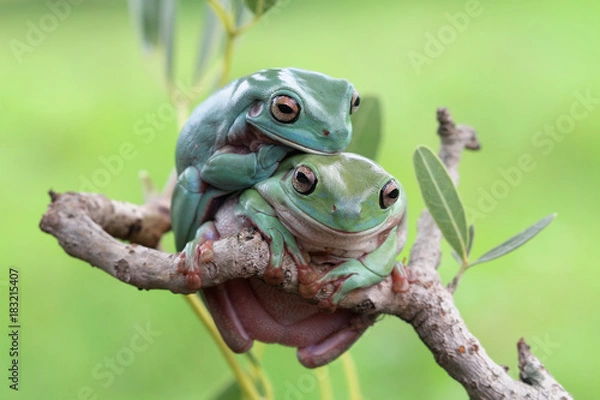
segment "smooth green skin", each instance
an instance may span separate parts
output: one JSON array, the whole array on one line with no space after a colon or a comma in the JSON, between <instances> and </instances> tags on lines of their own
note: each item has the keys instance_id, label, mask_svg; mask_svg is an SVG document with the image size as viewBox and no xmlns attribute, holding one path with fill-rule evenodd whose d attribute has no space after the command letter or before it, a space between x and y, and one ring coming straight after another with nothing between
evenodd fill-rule
<instances>
[{"instance_id":1,"label":"smooth green skin","mask_svg":"<svg viewBox=\"0 0 600 400\"><path fill-rule=\"evenodd\" d=\"M395 259L404 244L404 239L399 239L399 231L405 229L406 197L402 186L398 183L400 194L396 203L386 209L381 208L379 201L380 191L393 177L370 159L351 153L344 153L332 156L301 154L286 159L273 176L262 181L242 193L236 212L248 218L270 242L271 262L277 265L281 265L284 249L287 249L294 259L303 261L303 251L323 253L329 251L333 259L342 262L319 279L317 283L325 283L348 276L332 299L335 305L351 290L376 284L390 274L395 264ZM293 170L300 165L309 166L317 176L317 184L313 192L307 195L299 194L292 185ZM344 256L345 251L353 252L354 256ZM386 231L385 239L377 238ZM372 245L365 245L370 240Z\"/></svg>"},{"instance_id":2,"label":"smooth green skin","mask_svg":"<svg viewBox=\"0 0 600 400\"><path fill-rule=\"evenodd\" d=\"M351 140L352 129L350 118L351 104L354 88L347 80L333 78L320 73L291 68L263 70L232 82L212 95L196 108L180 134L176 148L176 164L178 181L173 194L171 215L177 250L181 250L189 240L193 239L196 229L205 221L211 217L216 199L234 191L245 189L272 175L283 158L292 150L316 154L335 154L344 150ZM286 95L294 98L300 106L300 114L297 120L291 123L278 122L270 113L271 100L278 95Z\"/></svg>"}]
</instances>

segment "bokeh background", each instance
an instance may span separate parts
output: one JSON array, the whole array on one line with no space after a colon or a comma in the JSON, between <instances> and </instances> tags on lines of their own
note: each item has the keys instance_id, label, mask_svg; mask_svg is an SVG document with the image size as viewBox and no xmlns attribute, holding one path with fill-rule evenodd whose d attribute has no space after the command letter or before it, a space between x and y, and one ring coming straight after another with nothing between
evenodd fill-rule
<instances>
[{"instance_id":1,"label":"bokeh background","mask_svg":"<svg viewBox=\"0 0 600 400\"><path fill-rule=\"evenodd\" d=\"M437 106L449 106L456 120L477 127L483 147L482 152L465 154L461 166L461 195L477 231L473 254L480 254L553 211L559 213L556 221L529 244L506 257L468 271L455 297L465 321L493 358L516 376L516 341L524 336L551 372L577 398L594 398L597 393L600 272L594 260L598 245L600 86L600 3L589 1L456 1L304 1L287 1L265 16L236 46L231 78L273 66L296 66L350 79L362 93L380 95L385 112L385 137L378 161L401 181L408 191L411 214L410 243L414 239L416 218L423 205L412 168L412 152L419 143L437 147L435 113ZM49 199L46 191L90 190L87 180L108 197L138 203L142 201L138 172L145 169L161 185L172 168L177 131L175 117L159 119L155 126L147 125L168 104L157 63L143 56L124 1L80 1L54 29L31 42L27 32L51 11L44 1L3 1L0 5L0 172L4 190L0 200L2 235L0 369L2 398L45 399L87 399L86 386L96 399L206 399L230 379L229 370L182 297L165 292L141 292L65 254L54 239L37 228ZM352 348L365 398L465 399L463 388L447 376L407 324L387 316ZM292 349L269 345L264 352L264 364L280 399L318 399L315 376L300 366ZM21 380L18 394L7 389L7 283L9 266L20 270L22 338ZM179 2L178 77L185 87L193 64L204 8L201 1ZM112 373L106 363L131 346L139 329L154 330L145 347ZM118 155L124 143L131 143L135 151L114 168L107 180L97 180L105 160ZM346 388L339 363L330 368L336 398L346 398ZM447 281L457 269L446 247L440 272ZM450 21L469 10L473 14L456 29ZM25 52L15 51L15 40L29 46ZM445 43L434 43L441 34ZM139 129L152 127L142 136Z\"/></svg>"}]
</instances>

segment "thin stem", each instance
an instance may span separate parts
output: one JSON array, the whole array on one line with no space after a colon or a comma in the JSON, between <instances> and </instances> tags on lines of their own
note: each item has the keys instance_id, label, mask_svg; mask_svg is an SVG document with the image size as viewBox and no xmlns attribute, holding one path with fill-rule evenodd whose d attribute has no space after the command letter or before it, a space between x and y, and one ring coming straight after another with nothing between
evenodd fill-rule
<instances>
[{"instance_id":1,"label":"thin stem","mask_svg":"<svg viewBox=\"0 0 600 400\"><path fill-rule=\"evenodd\" d=\"M265 346L264 343L257 342L254 349L246 353L247 357L249 360L252 367L253 379L258 379L261 383L263 387L264 392L266 400L270 400L274 398L274 394L272 385L269 379L266 375L260 363L260 359L264 351Z\"/></svg>"},{"instance_id":2,"label":"thin stem","mask_svg":"<svg viewBox=\"0 0 600 400\"><path fill-rule=\"evenodd\" d=\"M340 358L348 386L349 396L349 400L362 400L362 396L361 394L359 380L357 372L356 367L351 356L349 352L345 352Z\"/></svg>"},{"instance_id":3,"label":"thin stem","mask_svg":"<svg viewBox=\"0 0 600 400\"><path fill-rule=\"evenodd\" d=\"M224 342L221 337L211 317L203 303L200 300L196 294L185 295L185 297L188 303L202 322L207 328L211 336L217 345L219 349L235 375L239 383L242 390L249 399L254 400L260 400L261 397L255 387L234 356L234 355Z\"/></svg>"},{"instance_id":4,"label":"thin stem","mask_svg":"<svg viewBox=\"0 0 600 400\"><path fill-rule=\"evenodd\" d=\"M208 0L208 3L211 7L217 16L220 20L228 35L235 35L235 30L236 30L235 26L234 21L230 13L228 13L218 0Z\"/></svg>"},{"instance_id":5,"label":"thin stem","mask_svg":"<svg viewBox=\"0 0 600 400\"><path fill-rule=\"evenodd\" d=\"M463 262L457 274L456 275L448 285L447 289L448 289L450 293L454 293L456 290L458 285L464 274L469 267L469 263L468 260L463 260Z\"/></svg>"},{"instance_id":6,"label":"thin stem","mask_svg":"<svg viewBox=\"0 0 600 400\"><path fill-rule=\"evenodd\" d=\"M233 55L233 46L235 38L235 33L231 34L228 34L226 41L224 54L222 75L220 81L220 86L224 86L227 83L228 79L229 72L231 68Z\"/></svg>"},{"instance_id":7,"label":"thin stem","mask_svg":"<svg viewBox=\"0 0 600 400\"><path fill-rule=\"evenodd\" d=\"M329 376L329 370L328 366L324 366L314 370L314 373L317 379L319 387L319 391L321 400L330 400L334 399L333 394L331 383Z\"/></svg>"}]
</instances>

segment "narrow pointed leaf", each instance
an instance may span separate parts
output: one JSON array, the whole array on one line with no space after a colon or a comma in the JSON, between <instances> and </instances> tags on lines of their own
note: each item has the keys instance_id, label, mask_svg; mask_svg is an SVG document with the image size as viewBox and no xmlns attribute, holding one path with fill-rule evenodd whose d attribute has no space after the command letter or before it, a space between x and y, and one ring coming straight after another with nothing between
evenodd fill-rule
<instances>
[{"instance_id":1,"label":"narrow pointed leaf","mask_svg":"<svg viewBox=\"0 0 600 400\"><path fill-rule=\"evenodd\" d=\"M173 82L174 47L174 42L176 18L176 0L163 0L161 4L160 13L160 29L161 43L164 48L165 66L165 74L168 82Z\"/></svg>"},{"instance_id":2,"label":"narrow pointed leaf","mask_svg":"<svg viewBox=\"0 0 600 400\"><path fill-rule=\"evenodd\" d=\"M470 267L498 258L516 249L524 244L531 239L552 222L556 215L557 214L551 214L531 226L483 255L476 261L471 264Z\"/></svg>"},{"instance_id":3,"label":"narrow pointed leaf","mask_svg":"<svg viewBox=\"0 0 600 400\"><path fill-rule=\"evenodd\" d=\"M159 12L159 0L128 0L129 10L134 24L139 33L142 44L145 51L152 51L158 43L158 38L159 24L158 20Z\"/></svg>"},{"instance_id":4,"label":"narrow pointed leaf","mask_svg":"<svg viewBox=\"0 0 600 400\"><path fill-rule=\"evenodd\" d=\"M471 224L468 229L468 238L467 255L470 255L472 248L475 235L475 229L473 224Z\"/></svg>"},{"instance_id":5,"label":"narrow pointed leaf","mask_svg":"<svg viewBox=\"0 0 600 400\"><path fill-rule=\"evenodd\" d=\"M420 146L416 150L413 157L416 175L424 200L432 216L445 238L456 252L463 259L467 259L468 234L465 211L456 189L445 167L436 155L428 147Z\"/></svg>"},{"instance_id":6,"label":"narrow pointed leaf","mask_svg":"<svg viewBox=\"0 0 600 400\"><path fill-rule=\"evenodd\" d=\"M235 22L237 27L241 26L244 19L246 15L248 9L244 6L244 1L242 0L231 0L231 6L232 14L234 17Z\"/></svg>"},{"instance_id":7,"label":"narrow pointed leaf","mask_svg":"<svg viewBox=\"0 0 600 400\"><path fill-rule=\"evenodd\" d=\"M160 23L160 18L161 0L135 0L131 2L134 13L134 18L136 19L136 23L139 27L143 46L146 51L152 51L159 45Z\"/></svg>"},{"instance_id":8,"label":"narrow pointed leaf","mask_svg":"<svg viewBox=\"0 0 600 400\"><path fill-rule=\"evenodd\" d=\"M382 135L382 114L380 102L378 98L374 96L361 97L361 103L359 109L351 116L353 129L352 139L351 142L345 151L357 153L371 159L376 159L377 154Z\"/></svg>"},{"instance_id":9,"label":"narrow pointed leaf","mask_svg":"<svg viewBox=\"0 0 600 400\"><path fill-rule=\"evenodd\" d=\"M244 0L247 7L251 10L253 14L257 15L261 15L265 13L275 5L279 0Z\"/></svg>"},{"instance_id":10,"label":"narrow pointed leaf","mask_svg":"<svg viewBox=\"0 0 600 400\"><path fill-rule=\"evenodd\" d=\"M215 54L219 43L223 40L224 34L224 30L219 19L206 2L205 6L204 23L199 40L199 44L194 75L195 82L197 82L202 76L208 66L211 59Z\"/></svg>"},{"instance_id":11,"label":"narrow pointed leaf","mask_svg":"<svg viewBox=\"0 0 600 400\"><path fill-rule=\"evenodd\" d=\"M451 253L452 256L455 260L461 266L463 265L463 261L461 257L455 252L457 251L452 250Z\"/></svg>"}]
</instances>

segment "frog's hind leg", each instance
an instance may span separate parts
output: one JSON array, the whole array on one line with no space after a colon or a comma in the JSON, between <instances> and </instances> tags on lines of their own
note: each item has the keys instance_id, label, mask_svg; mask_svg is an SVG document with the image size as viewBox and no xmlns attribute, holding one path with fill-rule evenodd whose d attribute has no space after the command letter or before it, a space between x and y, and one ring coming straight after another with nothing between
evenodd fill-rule
<instances>
[{"instance_id":1,"label":"frog's hind leg","mask_svg":"<svg viewBox=\"0 0 600 400\"><path fill-rule=\"evenodd\" d=\"M308 346L298 348L297 353L297 357L301 364L308 368L316 368L327 364L336 359L347 350L360 338L367 328L373 324L378 316L376 313L369 315L357 315L349 321L348 327L334 333L318 343Z\"/></svg>"},{"instance_id":2,"label":"frog's hind leg","mask_svg":"<svg viewBox=\"0 0 600 400\"><path fill-rule=\"evenodd\" d=\"M253 344L253 340L245 330L230 299L226 284L221 284L203 289L200 294L210 312L222 338L231 350L237 353L243 353L249 350Z\"/></svg>"}]
</instances>

